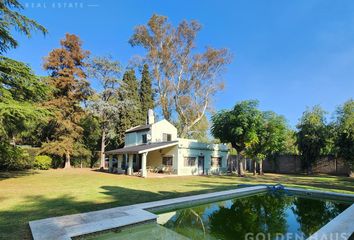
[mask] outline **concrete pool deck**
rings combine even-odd
[[[253,187],[241,188],[232,190],[196,195],[145,203],[113,208],[85,213],[56,217],[33,221],[29,222],[30,227],[32,234],[34,240],[45,240],[49,239],[54,240],[69,240],[74,237],[126,226],[151,221],[156,221],[157,217],[158,216],[146,210],[156,210],[160,208],[165,207],[189,204],[196,202],[211,201],[217,199],[238,196],[248,195],[254,193],[266,192],[267,186],[255,186]]]
[[[84,213],[44,219],[29,222],[30,227],[34,240],[42,240],[46,239],[57,240],[69,240],[75,237],[123,227],[146,222],[155,222],[158,216],[150,212],[168,208],[176,208],[180,206],[192,205],[197,203],[199,204],[226,199],[234,197],[245,196],[258,193],[266,192],[268,188],[264,185],[241,188],[218,192],[202,194],[190,196],[144,203],[137,204]],[[349,223],[347,228],[343,228],[343,231],[354,231],[350,225],[354,226],[354,204],[319,230],[326,234],[326,229],[322,230],[328,225],[333,228],[332,222],[337,226],[344,226],[344,223]],[[354,201],[354,194],[344,194],[293,188],[284,188],[289,191],[301,195],[308,195],[328,197],[339,199],[350,199]]]

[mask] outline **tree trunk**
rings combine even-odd
[[[67,169],[71,168],[70,157],[70,155],[68,151],[65,156],[65,162],[64,169]]]
[[[262,159],[259,163],[259,175],[264,175],[263,168],[263,161]]]
[[[169,106],[168,106],[169,104],[167,98],[163,96],[162,97],[161,95],[160,100],[161,105],[164,118],[168,121],[170,121],[170,115]]]
[[[13,145],[15,147],[16,145],[16,141],[15,136],[12,136],[11,140],[10,141],[10,145]]]
[[[104,169],[105,167],[105,150],[106,144],[105,146],[106,136],[105,131],[102,131],[101,145],[100,160],[100,169]]]
[[[254,159],[253,161],[253,175],[255,176],[256,175],[257,163]]]
[[[238,165],[238,176],[244,176],[243,165],[243,158],[241,154],[238,154],[237,158],[238,160],[237,159]]]
[[[351,170],[349,170],[348,176],[352,178],[354,177],[354,172]]]

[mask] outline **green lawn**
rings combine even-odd
[[[143,202],[216,191],[234,188],[239,184],[280,183],[290,186],[350,193],[354,193],[354,179],[326,175],[314,176],[267,174],[260,177],[249,176],[241,178],[234,176],[202,176],[159,178],[150,178],[146,179],[98,172],[88,169],[74,169],[68,170],[33,171],[16,173],[0,173],[0,239],[30,239],[30,233],[27,221],[50,217],[77,213]]]

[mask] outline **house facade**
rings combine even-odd
[[[155,122],[152,110],[149,110],[147,124],[134,127],[126,131],[125,138],[125,147],[109,151],[105,153],[109,158],[109,171],[121,173],[126,172],[129,176],[138,171],[142,177],[146,177],[149,172],[174,174],[183,176],[188,175],[200,175],[219,174],[227,170],[228,147],[223,144],[212,144],[199,142],[196,140],[178,138],[176,127],[166,120]],[[113,166],[113,158],[117,159],[117,166]]]

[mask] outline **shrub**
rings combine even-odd
[[[8,144],[10,143],[4,142],[0,142],[0,170],[22,170],[31,168],[32,163],[32,159],[27,152],[24,152],[21,148]]]
[[[44,155],[40,155],[35,157],[34,166],[33,164],[34,168],[42,170],[47,170],[51,167],[52,163],[52,158],[48,156]]]

